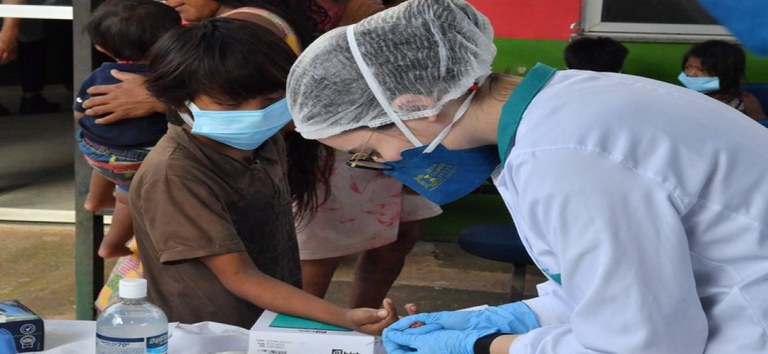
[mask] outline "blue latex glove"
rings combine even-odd
[[[0,353],[4,353],[13,354],[17,353],[16,348],[14,337],[12,336],[10,332],[5,329],[0,328]]]
[[[445,312],[423,313],[405,317],[388,327],[395,330],[405,330],[415,323],[420,322],[424,324],[439,324],[443,329],[454,330],[470,330],[487,328],[494,329],[498,332],[514,334],[523,334],[540,326],[534,312],[521,301],[476,311],[455,311]]]
[[[424,334],[420,327],[406,329],[402,331],[389,328],[385,329],[382,336],[384,342],[384,346],[388,354],[404,354],[408,353],[429,354],[474,354],[474,343],[480,338],[498,331],[490,329],[466,330],[467,331],[437,329]]]
[[[728,0],[699,0],[700,4],[721,24],[728,28],[741,42],[755,54],[764,56],[768,55],[768,1],[762,0],[740,0],[736,1]]]

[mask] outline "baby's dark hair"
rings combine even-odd
[[[120,60],[135,61],[143,60],[151,47],[160,37],[174,27],[182,25],[180,15],[172,8],[156,0],[107,0],[93,12],[86,25],[86,30],[94,45],[97,45],[110,52],[113,57]]]
[[[175,110],[186,110],[185,103],[202,94],[211,97],[241,102],[272,93],[285,91],[287,75],[296,56],[292,49],[273,31],[255,23],[242,20],[220,17],[186,25],[174,29],[158,41],[149,53],[149,75],[144,85],[152,95]]]
[[[624,61],[628,55],[628,49],[619,42],[613,39],[606,37],[581,37],[575,39],[567,45],[564,51],[564,59],[568,68],[573,69],[609,72],[620,72],[623,66]]]
[[[690,57],[699,59],[703,68],[709,73],[719,78],[720,86],[719,92],[732,95],[739,95],[743,90],[741,84],[745,75],[746,57],[742,48],[738,45],[720,40],[710,40],[698,44],[689,49],[684,56],[681,66],[684,71],[686,63]]]

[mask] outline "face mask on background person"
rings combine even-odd
[[[260,110],[241,110],[227,111],[201,110],[191,101],[186,104],[195,120],[193,120],[188,113],[179,112],[180,116],[192,129],[192,134],[200,135],[241,150],[252,150],[257,148],[265,141],[274,135],[292,119],[288,109],[287,102],[284,98]]]
[[[686,87],[693,90],[703,93],[707,93],[716,91],[720,90],[720,85],[718,77],[694,77],[688,76],[682,71],[678,76],[678,80]]]

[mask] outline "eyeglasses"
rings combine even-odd
[[[346,162],[347,165],[353,168],[357,168],[369,170],[380,171],[391,170],[394,168],[384,163],[375,161],[368,153],[359,152],[353,154]]]

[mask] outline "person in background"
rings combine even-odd
[[[169,0],[164,3],[177,12],[185,23],[193,23],[218,16],[227,16],[253,22],[267,26],[280,34],[289,46],[297,53],[303,46],[303,41],[310,41],[313,37],[314,19],[306,17],[304,8],[311,8],[311,0],[296,0],[277,2],[266,0],[226,0],[222,1],[210,0]],[[136,119],[134,115],[143,112],[165,112],[165,106],[148,92],[144,85],[144,77],[134,73],[115,70],[110,72],[120,83],[94,86],[87,91],[93,95],[82,104],[86,106],[91,102],[100,102],[110,109],[117,109],[117,112],[106,113],[94,122],[98,125],[106,126]],[[302,168],[288,170],[288,179],[291,186],[291,197],[299,217],[313,214],[322,199],[315,192],[315,184],[324,185],[328,179],[325,166],[320,157],[324,150],[318,142],[306,140],[295,134],[297,138],[287,143],[288,159],[292,166],[298,166]],[[141,263],[133,254],[119,259],[111,274],[108,282],[102,289],[96,304],[98,308],[104,308],[115,300],[118,282],[121,277],[140,277],[143,271]],[[98,113],[100,109],[87,109],[86,114]],[[268,7],[247,6],[243,4],[262,4]],[[322,11],[317,14],[320,19],[325,18]],[[283,14],[287,17],[291,22],[283,19]]]
[[[112,223],[97,252],[101,257],[110,258],[131,255],[131,251],[126,245],[133,235],[130,210],[128,204],[128,194],[131,180],[149,151],[166,132],[166,115],[158,113],[136,119],[126,120],[109,125],[95,124],[97,118],[86,115],[81,103],[90,97],[86,90],[94,85],[113,84],[118,82],[109,72],[114,69],[143,75],[147,72],[146,56],[151,46],[164,34],[181,23],[180,16],[172,9],[154,0],[108,0],[95,10],[86,24],[87,33],[97,50],[113,58],[115,62],[104,63],[85,79],[77,95],[74,106],[74,116],[81,128],[77,135],[78,145],[86,160],[93,168],[89,189],[84,208],[94,212],[106,208],[114,207]]]
[[[348,303],[350,307],[374,307],[381,303],[402,269],[407,255],[420,237],[420,220],[439,214],[441,209],[423,198],[415,195],[407,196],[401,183],[377,171],[348,171],[345,164],[347,153],[330,150],[313,140],[307,140],[288,128],[283,130],[289,164],[288,173],[294,204],[304,286],[305,290],[319,297],[324,297],[334,273],[344,256],[359,253],[355,279]],[[342,23],[352,23],[384,9],[384,5],[379,0],[319,1],[289,1],[278,3],[261,0],[166,0],[166,4],[177,10],[185,21],[193,23],[217,16],[224,16],[264,23],[264,17],[253,13],[272,8],[277,15],[290,14],[285,25],[296,35],[286,35],[292,47],[297,50],[310,43],[316,31]],[[114,73],[117,77],[125,79],[121,84],[91,88],[91,92],[104,92],[104,96],[93,98],[85,102],[91,112],[109,112],[107,122],[114,117],[121,119],[132,116],[135,107],[124,105],[129,102],[122,97],[145,97],[136,100],[150,103],[144,108],[157,110],[161,109],[142,87],[142,81],[124,73]],[[416,312],[415,306],[408,303],[407,312]],[[325,6],[318,10],[318,4]]]
[[[346,164],[349,153],[337,150],[323,156],[333,163],[326,201],[319,207],[315,216],[296,222],[302,270],[302,282],[305,290],[319,297],[325,297],[335,272],[344,258],[351,255],[356,255],[352,287],[347,299],[348,307],[375,307],[384,299],[402,270],[407,256],[421,236],[421,225],[420,220],[435,216],[442,212],[439,206],[412,192],[408,192],[399,181],[378,171],[348,168]],[[331,7],[328,12],[337,15],[329,17],[330,23],[351,24],[387,8],[380,0],[349,0],[338,7]],[[290,132],[285,138],[316,142],[303,139],[298,133]],[[406,304],[406,310],[409,314],[417,311],[415,304]]]
[[[682,71],[677,78],[687,88],[703,93],[724,103],[734,108],[755,120],[765,119],[766,115],[758,99],[750,93],[744,90],[742,83],[745,76],[746,61],[744,52],[738,45],[719,40],[709,40],[693,46],[685,54],[682,61]]]
[[[219,16],[226,16],[255,22],[276,30],[280,30],[289,46],[297,52],[314,38],[317,21],[326,18],[326,13],[312,0],[292,0],[277,2],[266,0],[168,0],[163,2],[178,12],[184,22],[193,23]],[[92,86],[88,91],[92,96],[83,102],[86,114],[99,116],[95,124],[106,124],[133,119],[142,115],[165,112],[165,106],[149,94],[144,85],[144,76],[112,69],[111,74],[121,82],[116,84]],[[315,186],[308,187],[307,180],[325,184],[331,169],[323,163],[321,157],[325,150],[314,142],[300,142],[292,141],[287,145],[293,166],[301,166],[301,170],[289,171],[293,199],[299,215],[311,215],[323,200],[323,196],[315,196]],[[316,18],[308,16],[308,11],[317,8]]]
[[[303,136],[355,154],[349,164],[381,169],[435,202],[460,199],[493,174],[494,181],[514,220],[523,244],[549,280],[538,287],[538,297],[475,311],[451,311],[419,314],[403,318],[386,329],[383,338],[388,354],[421,353],[766,353],[768,341],[768,203],[763,196],[768,194],[768,132],[726,105],[682,87],[636,76],[577,70],[558,71],[540,63],[521,79],[490,71],[496,53],[490,21],[464,0],[411,0],[402,5],[379,13],[354,25],[330,31],[313,42],[295,62],[288,77],[287,98],[297,131]]]
[[[564,60],[568,69],[588,70],[606,72],[621,72],[626,58],[629,52],[627,48],[619,42],[611,38],[605,37],[579,37],[573,39],[564,50]]]
[[[170,113],[168,132],[147,157],[133,181],[130,200],[139,252],[149,286],[148,298],[166,313],[170,321],[189,322],[213,321],[250,328],[264,309],[315,320],[373,334],[378,333],[397,317],[390,300],[384,302],[385,309],[343,309],[300,290],[300,270],[286,170],[285,145],[276,133],[291,120],[284,98],[285,79],[296,55],[279,26],[264,26],[247,21],[229,18],[215,18],[173,29],[154,46],[149,58],[150,75],[145,84],[152,95],[168,106]]]
[[[45,86],[47,53],[46,45],[45,20],[37,19],[3,18],[0,33],[0,65],[8,63],[18,58],[19,62],[22,94],[19,105],[19,114],[30,114],[49,113],[58,111],[61,106],[57,103],[48,101],[42,94]],[[43,5],[56,4],[57,1],[45,0],[2,0],[2,4],[13,5]],[[0,104],[0,116],[9,114],[11,110]],[[71,63],[67,58],[63,58],[62,63]],[[71,91],[71,85],[66,87]]]
[[[165,0],[164,3],[177,11],[185,22],[196,22],[222,15],[238,8],[245,7],[255,7],[265,9],[272,12],[287,23],[296,37],[288,39],[291,46],[300,49],[310,43],[317,35],[316,31],[317,23],[327,16],[323,7],[317,4],[315,0],[284,0],[280,1],[264,0]],[[125,119],[130,119],[147,115],[154,112],[163,113],[165,108],[158,100],[151,96],[143,86],[144,77],[137,75],[113,70],[113,76],[120,80],[121,84],[93,86],[88,92],[93,96],[84,102],[88,115],[103,117],[96,121],[100,124],[107,124]],[[235,14],[236,18],[251,17],[246,13]],[[275,26],[263,20],[256,20],[268,26]]]
[[[303,284],[305,290],[319,297],[325,297],[334,274],[343,259],[351,255],[356,255],[352,287],[347,299],[349,307],[371,307],[384,299],[404,267],[407,256],[420,238],[421,233],[420,220],[437,215],[443,211],[439,206],[407,190],[399,181],[378,171],[349,168],[346,163],[350,156],[347,152],[337,151],[333,156],[334,166],[330,182],[330,198],[320,206],[314,217],[297,225]],[[408,313],[417,311],[414,304],[406,304]]]

